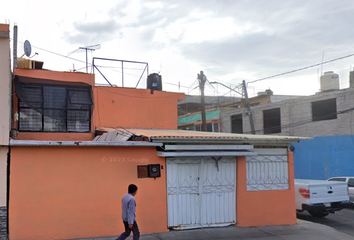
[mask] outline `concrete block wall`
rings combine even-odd
[[[337,108],[337,113],[354,107],[354,88],[347,89],[336,91],[320,93],[310,96],[287,100],[275,103],[253,107],[251,109],[253,115],[256,132],[256,134],[263,134],[263,111],[268,109],[279,108],[281,109],[281,124],[282,128],[281,133],[273,135],[301,136],[305,137],[326,136],[349,135],[354,135],[354,114],[352,110],[346,113],[337,114],[337,119],[317,121],[312,121],[312,102],[329,99],[336,98]],[[246,113],[246,109],[241,109],[221,108],[220,117],[221,115],[221,132],[231,132],[231,115],[243,114],[243,132],[247,134],[251,132],[248,116]]]
[[[7,207],[0,207],[0,240],[6,240],[8,239],[7,234]]]

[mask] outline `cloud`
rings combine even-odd
[[[354,7],[349,0],[342,2],[335,2],[328,0],[300,1],[283,1],[279,0],[267,1],[258,0],[248,1],[218,1],[208,0],[182,1],[144,1],[145,4],[153,2],[160,7],[153,9],[147,9],[139,15],[139,20],[136,24],[145,36],[147,41],[161,40],[163,44],[155,44],[155,48],[175,48],[187,59],[198,63],[206,70],[212,71],[215,75],[230,74],[238,71],[251,72],[255,76],[261,77],[286,71],[320,62],[323,51],[330,57],[336,57],[348,54],[348,46],[353,46],[351,38],[354,34],[354,28],[348,27],[354,19]],[[217,27],[231,33],[215,37]],[[170,34],[169,29],[177,26],[180,33],[176,36]],[[232,18],[232,24],[226,24],[219,20],[225,18]],[[210,21],[219,24],[211,27]],[[195,42],[186,40],[191,38],[195,39]],[[237,26],[242,29],[237,31]]]
[[[66,33],[66,38],[70,43],[81,44],[93,44],[119,37],[126,36],[134,32],[134,39],[139,39],[141,48],[150,54],[155,51],[163,51],[167,49],[181,55],[175,58],[191,61],[213,76],[236,76],[240,73],[257,78],[264,77],[320,62],[324,51],[326,60],[342,56],[354,52],[352,38],[354,31],[350,24],[354,21],[354,7],[351,0],[334,1],[330,0],[270,0],[266,1],[262,0],[226,0],[222,1],[212,0],[160,0],[133,0],[119,3],[107,10],[108,19],[92,21],[78,21],[73,24],[73,31]],[[330,66],[337,66],[343,63],[338,62]]]
[[[68,42],[75,44],[79,44],[84,45],[96,43],[99,43],[103,41],[108,41],[106,40],[111,38],[116,37],[117,33],[120,31],[122,26],[113,20],[104,20],[106,21],[88,22],[73,22],[74,32],[67,32],[65,37]]]

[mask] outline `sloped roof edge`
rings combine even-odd
[[[312,138],[295,137],[291,136],[280,136],[258,135],[223,133],[202,132],[192,131],[179,130],[159,129],[123,129],[129,132],[134,134],[136,136],[142,136],[147,138],[153,142],[223,142],[246,143],[256,144],[259,143],[278,143],[288,144],[298,142],[301,140],[307,140]],[[112,131],[123,130],[120,128],[97,128],[96,131],[107,132]]]

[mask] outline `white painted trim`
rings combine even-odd
[[[270,155],[274,156],[283,155],[287,155],[287,148],[256,148],[252,150],[257,153],[257,155],[263,156]]]
[[[165,149],[166,151],[173,150],[197,150],[252,150],[254,146],[250,145],[165,145]]]
[[[10,146],[87,146],[98,147],[102,146],[104,147],[135,146],[157,147],[161,147],[164,145],[161,143],[155,143],[147,142],[133,141],[111,142],[86,141],[34,141],[28,140],[30,141],[22,140],[10,140]]]
[[[179,152],[167,152],[157,151],[157,156],[162,157],[204,157],[223,156],[227,156],[231,157],[235,156],[256,156],[257,154],[256,152],[252,152],[240,151],[241,152],[233,151],[199,151]]]

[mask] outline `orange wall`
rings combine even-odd
[[[156,157],[156,148],[148,147],[11,147],[11,169],[9,219],[9,228],[10,239],[15,240],[23,239],[31,240],[85,238],[99,236],[118,236],[123,230],[121,216],[121,198],[127,191],[127,186],[131,183],[135,183],[139,188],[137,196],[137,219],[142,233],[163,232],[167,231],[167,214],[165,164],[164,159]],[[137,178],[137,165],[145,165],[159,162],[164,168],[161,172],[162,177],[155,180],[148,178]]]
[[[26,140],[47,141],[91,141],[94,137],[94,132],[95,131],[91,130],[93,132],[89,133],[59,133],[39,132],[19,132],[17,137],[16,140]]]
[[[9,25],[7,24],[0,24],[0,32],[9,32]]]
[[[18,76],[23,78],[24,81],[32,81],[36,78],[36,81],[43,80],[52,80],[61,82],[76,83],[82,83],[87,84],[93,86],[95,85],[95,76],[96,75],[77,72],[66,72],[54,71],[35,69],[36,70],[30,69],[22,69],[16,68],[14,71],[14,75]]]
[[[150,94],[150,90],[144,89],[123,88],[115,87],[94,87],[95,107],[95,127],[117,127],[140,128],[174,129],[177,129],[178,123],[177,103],[179,99],[183,99],[185,94],[157,91],[155,91],[154,94]]]
[[[15,74],[21,78],[21,81],[34,82],[39,82],[45,80],[54,80],[53,84],[81,82],[93,86],[93,101],[94,99],[91,133],[42,133],[20,132],[16,138],[20,140],[41,140],[64,141],[81,141],[92,140],[94,137],[94,129],[98,127],[115,127],[140,128],[177,129],[178,124],[177,101],[184,98],[184,94],[158,91],[155,91],[154,94],[150,94],[150,90],[144,89],[125,88],[113,87],[94,86],[94,75],[90,74],[51,71],[43,70],[15,69]],[[14,113],[18,112],[17,105],[17,99],[14,94]],[[14,120],[13,127],[17,129],[18,122]]]
[[[294,191],[293,153],[288,153],[289,167],[289,190],[265,191],[247,191],[246,176],[246,157],[239,157],[237,160],[237,193],[236,197],[237,219],[237,226],[242,227],[273,225],[277,225],[296,224],[295,198]]]

